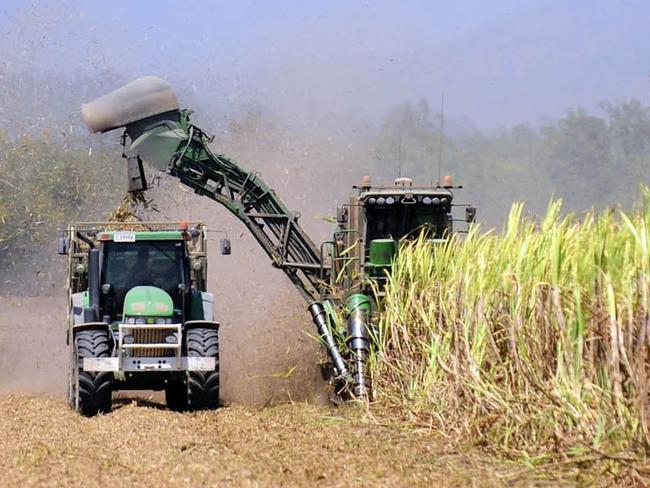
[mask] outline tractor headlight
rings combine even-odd
[[[368,197],[367,203],[370,205],[374,205],[376,202],[376,198],[372,197],[370,197],[369,199]]]
[[[177,344],[178,342],[178,338],[176,333],[174,333],[167,335],[165,338],[165,342],[168,344]]]
[[[428,205],[432,203],[432,199],[430,197],[426,196],[422,199],[422,203]]]
[[[387,205],[391,205],[395,203],[395,198],[391,196],[386,198],[386,203]]]
[[[126,319],[126,323],[129,324],[135,324],[135,318],[133,317],[129,317]]]
[[[433,205],[439,205],[440,203],[440,199],[438,197],[434,197],[431,202],[432,202]]]
[[[383,197],[379,197],[377,200],[377,204],[379,205],[383,205],[386,201],[387,200]]]
[[[126,344],[132,344],[135,342],[135,338],[134,335],[130,334],[125,334],[127,335],[123,335],[122,340],[123,343]]]
[[[146,324],[146,318],[144,317],[137,317],[135,320],[135,324],[141,324],[139,325]]]
[[[160,317],[155,319],[155,324],[170,324],[172,323],[172,319],[170,318],[166,318]]]

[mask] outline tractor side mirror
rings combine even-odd
[[[467,223],[471,223],[475,222],[476,218],[476,207],[470,206],[465,209],[465,219]]]
[[[57,249],[57,253],[60,255],[66,255],[68,254],[69,242],[69,238],[67,237],[62,236],[58,238]]]
[[[106,283],[101,286],[101,291],[103,295],[108,295],[111,293],[112,289],[112,285],[110,283]]]
[[[230,255],[232,250],[231,249],[231,243],[230,239],[226,238],[225,238],[220,241],[220,247],[222,256],[223,255]]]

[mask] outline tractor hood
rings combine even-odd
[[[153,286],[136,286],[127,292],[124,300],[123,317],[136,317],[140,316],[153,317],[171,317],[173,314],[173,303],[172,299],[168,293],[161,289]]]

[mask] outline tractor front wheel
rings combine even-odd
[[[74,350],[72,359],[69,392],[69,402],[74,409],[86,416],[93,416],[99,413],[110,412],[112,405],[113,372],[87,372],[83,370],[83,358],[94,358],[111,357],[111,343],[107,330],[85,330],[77,333],[74,340]]]
[[[187,357],[211,357],[215,358],[215,370],[211,371],[192,371],[188,373],[187,384],[187,405],[190,410],[213,409],[218,407],[220,403],[219,398],[220,379],[219,374],[219,341],[218,330],[210,328],[195,328],[187,331],[186,339]]]

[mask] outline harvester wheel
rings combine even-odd
[[[89,372],[83,371],[83,358],[90,358],[111,357],[111,343],[107,331],[101,330],[88,330],[78,332],[75,337],[73,360],[71,365],[70,400],[76,410],[86,416],[92,416],[102,412],[110,412],[112,403],[113,372]]]
[[[195,328],[187,331],[186,342],[188,357],[215,357],[216,367],[214,371],[192,371],[188,373],[187,390],[187,405],[190,410],[210,409],[219,407],[219,388],[220,384],[219,371],[219,343],[218,330],[209,328]]]

